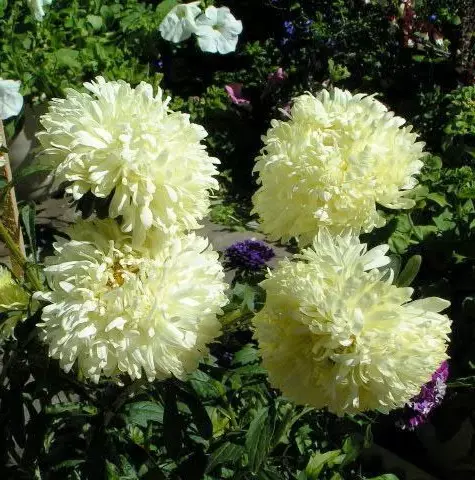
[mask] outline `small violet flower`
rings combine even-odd
[[[236,242],[226,249],[224,253],[226,267],[238,269],[242,270],[257,271],[265,267],[267,262],[275,256],[273,249],[264,242],[253,239],[248,239],[241,242]]]
[[[242,89],[243,85],[240,83],[232,83],[224,87],[232,103],[238,105],[242,106],[246,106],[250,105],[250,100],[243,97],[242,93]]]
[[[431,413],[442,401],[446,392],[446,383],[449,373],[448,363],[445,360],[432,376],[432,379],[422,387],[421,392],[408,403],[400,420],[395,424],[403,430],[413,430],[420,425],[427,422]]]
[[[280,67],[276,70],[276,71],[268,75],[268,83],[271,84],[279,84],[286,80],[288,76],[286,72]]]
[[[285,21],[283,25],[284,25],[284,28],[287,34],[287,35],[291,36],[294,35],[295,31],[295,27],[292,21]]]

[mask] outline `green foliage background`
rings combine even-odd
[[[41,23],[35,22],[23,1],[0,0],[0,71],[3,78],[20,79],[26,102],[36,106],[53,97],[62,96],[68,87],[77,88],[98,74],[136,84],[143,80],[163,87],[172,97],[172,108],[186,111],[209,131],[208,147],[221,161],[222,190],[210,217],[237,230],[250,222],[250,197],[255,188],[252,166],[271,118],[282,118],[281,111],[295,95],[332,86],[372,93],[415,126],[427,144],[428,158],[415,193],[416,207],[408,212],[387,212],[388,225],[366,238],[370,244],[389,242],[396,263],[404,264],[416,254],[422,257],[421,271],[414,283],[417,295],[438,295],[452,301],[450,315],[454,323],[451,352],[451,387],[444,404],[432,419],[442,440],[451,438],[466,418],[473,422],[475,350],[475,206],[474,142],[475,92],[472,69],[462,68],[457,54],[464,12],[455,0],[418,0],[416,7],[420,19],[436,14],[435,24],[445,37],[443,47],[426,40],[413,49],[404,46],[400,29],[389,21],[397,13],[399,2],[344,0],[222,0],[245,25],[236,53],[224,56],[201,53],[192,39],[176,46],[161,40],[158,25],[175,1],[101,0],[55,0]],[[2,478],[37,479],[259,479],[334,480],[365,479],[394,480],[394,474],[381,475],[381,466],[361,454],[373,439],[430,471],[431,466],[416,435],[396,431],[393,418],[362,417],[338,419],[326,413],[292,405],[269,386],[253,343],[249,320],[264,300],[256,276],[236,280],[223,320],[224,333],[211,358],[187,382],[169,381],[150,385],[130,384],[120,387],[104,383],[95,388],[61,372],[32,333],[38,318],[33,317],[17,328],[16,339],[4,345],[0,400]],[[242,83],[252,108],[235,107],[229,100],[223,86],[235,82]],[[34,210],[26,205],[22,215],[30,240],[31,257],[35,259]],[[282,84],[270,84],[267,77],[281,66],[289,77]],[[23,116],[6,122],[10,139],[21,129]],[[295,32],[289,36],[283,24],[292,21]]]

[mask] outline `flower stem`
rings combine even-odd
[[[40,292],[43,288],[43,286],[36,273],[31,267],[27,261],[19,247],[4,224],[0,220],[0,237],[4,242],[9,250],[13,260],[22,268],[25,273],[25,277],[30,283],[33,289]]]

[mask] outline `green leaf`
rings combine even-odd
[[[165,0],[158,4],[156,11],[157,21],[159,24],[165,17],[179,2],[176,0]]]
[[[234,355],[232,363],[233,366],[238,365],[245,365],[257,362],[259,360],[259,356],[257,348],[252,344],[247,344],[239,351]]]
[[[51,466],[51,471],[57,471],[61,469],[68,468],[73,468],[85,462],[85,460],[83,459],[72,459],[70,460],[62,461],[62,462],[52,467]]]
[[[282,476],[280,473],[273,469],[269,467],[270,468],[265,468],[260,470],[258,473],[257,478],[260,480],[285,480],[286,477]]]
[[[87,15],[87,20],[95,30],[99,30],[102,26],[103,25],[103,21],[101,16],[93,15]]]
[[[73,49],[67,48],[62,48],[58,50],[53,54],[58,65],[71,68],[81,68],[81,64],[78,60],[79,55],[79,51]]]
[[[98,413],[97,407],[83,403],[71,402],[67,403],[61,403],[45,407],[45,413],[51,415],[60,415],[64,414],[71,415],[81,415],[92,416]]]
[[[106,461],[106,468],[107,480],[121,480],[120,473],[117,467],[112,463],[107,460]]]
[[[128,422],[129,423],[138,425],[142,427],[146,427],[150,421],[154,422],[163,423],[164,415],[164,408],[161,404],[148,401],[139,401],[141,402],[130,403],[125,406],[125,415]]]
[[[193,388],[196,392],[203,400],[216,399],[220,398],[224,396],[226,392],[224,386],[219,382],[201,370],[197,370],[189,376],[189,381]]]
[[[205,473],[212,472],[218,465],[229,463],[233,463],[237,461],[241,458],[245,451],[243,446],[232,443],[228,441],[221,445],[210,455],[206,469]]]
[[[399,476],[398,478],[396,475],[388,473],[389,474],[386,474],[380,475],[376,477],[367,478],[366,480],[399,480]]]
[[[282,407],[283,411],[282,420],[276,421],[272,438],[272,446],[274,447],[281,443],[288,443],[288,435],[290,430],[292,426],[295,421],[294,417],[298,420],[298,416],[294,416],[295,410],[291,404],[287,404]]]
[[[249,426],[249,428],[246,434],[245,446],[248,453],[249,463],[249,467],[252,472],[256,473],[266,458],[269,452],[272,433],[269,412],[269,408],[265,407],[259,410]]]
[[[192,414],[193,420],[195,424],[200,435],[205,439],[210,439],[213,434],[213,426],[208,414],[204,406],[200,400],[190,393],[183,390],[178,391],[178,395],[183,402],[188,406]]]
[[[33,254],[33,258],[37,261],[38,260],[35,224],[36,216],[36,205],[33,203],[29,203],[21,207],[20,214],[25,232],[27,236],[30,247]]]
[[[427,198],[433,201],[439,205],[439,206],[443,207],[447,205],[448,205],[448,203],[444,195],[437,193],[436,193],[432,192],[434,193],[429,193],[426,198]]]
[[[14,173],[13,181],[15,185],[23,181],[28,177],[35,174],[46,173],[52,171],[53,167],[49,165],[36,163],[20,169]]]
[[[414,255],[409,259],[404,268],[396,279],[395,284],[399,287],[406,287],[410,286],[412,282],[417,275],[420,269],[422,261],[422,257],[419,255]]]
[[[317,451],[311,456],[305,470],[308,480],[318,480],[320,474],[324,467],[330,462],[335,459],[341,454],[341,450],[335,450],[322,453]]]

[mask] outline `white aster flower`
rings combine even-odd
[[[196,28],[195,33],[198,38],[198,44],[202,51],[214,53],[226,54],[235,51],[239,35],[242,31],[242,21],[236,20],[227,7],[223,7],[217,8],[213,6],[209,6],[196,20]]]
[[[384,244],[368,251],[356,236],[349,234],[333,237],[323,228],[314,239],[313,247],[305,250],[292,261],[284,260],[261,284],[267,295],[264,308],[253,318],[264,366],[268,371],[271,384],[280,389],[284,395],[298,403],[324,408],[338,415],[355,413],[368,410],[378,410],[385,413],[403,406],[419,393],[421,386],[431,379],[432,374],[447,357],[446,348],[451,321],[445,316],[438,313],[448,307],[449,302],[436,297],[412,301],[413,288],[399,288],[392,284],[392,272],[379,268],[388,264],[389,258],[384,255],[389,248]]]
[[[23,97],[19,91],[21,82],[16,80],[8,80],[0,78],[0,119],[5,120],[11,117],[19,114],[23,106]]]
[[[112,219],[122,215],[122,230],[133,234],[135,244],[140,244],[144,240],[147,229],[155,228],[168,235],[200,227],[198,221],[206,215],[209,207],[209,189],[218,189],[218,181],[212,176],[218,173],[215,165],[220,161],[209,156],[201,142],[207,134],[202,126],[190,123],[189,115],[169,110],[168,106],[169,99],[162,101],[162,89],[154,97],[152,85],[142,82],[134,90],[128,83],[121,81],[106,82],[102,77],[97,77],[96,81],[84,85],[92,94],[79,92],[68,88],[66,99],[53,99],[47,113],[40,118],[45,131],[39,133],[38,137],[44,149],[43,154],[55,168],[55,181],[53,187],[68,183],[66,190],[76,201],[89,191],[97,197],[106,198],[111,195],[109,215]]]
[[[13,278],[9,270],[0,265],[0,313],[4,318],[0,319],[0,340],[5,340],[13,335],[14,329],[18,322],[26,319],[26,312],[29,302],[29,296],[26,292]]]
[[[53,0],[27,0],[27,3],[30,9],[32,14],[37,21],[42,21],[43,18],[45,14],[44,8],[42,8],[46,5],[51,5],[52,1]]]
[[[198,5],[201,3],[197,1],[192,3],[176,5],[164,18],[159,27],[160,33],[163,39],[176,43],[181,42],[189,38],[196,28],[195,19],[202,12]]]
[[[287,242],[291,237],[297,237],[303,245],[309,244],[320,227],[325,226],[336,233],[350,227],[355,231],[370,231],[385,224],[385,219],[376,209],[377,204],[396,209],[413,207],[414,202],[405,196],[418,183],[414,177],[421,169],[424,143],[416,142],[417,137],[410,126],[404,126],[405,120],[388,111],[386,107],[371,96],[360,94],[354,95],[336,88],[332,93],[324,90],[315,97],[308,93],[296,98],[288,121],[273,120],[267,134],[263,139],[265,144],[259,156],[254,170],[259,173],[260,187],[254,196],[254,212],[259,214],[263,231],[273,240],[282,239]]]
[[[69,231],[72,240],[61,239],[54,245],[55,255],[46,259],[45,273],[51,292],[38,292],[35,297],[49,302],[42,311],[41,337],[48,344],[50,356],[59,360],[61,368],[68,372],[76,362],[80,375],[98,383],[101,375],[112,377],[127,373],[132,379],[141,378],[143,372],[149,381],[175,376],[183,379],[187,373],[197,368],[197,364],[208,352],[206,345],[220,333],[220,324],[216,317],[227,302],[223,270],[218,260],[218,254],[209,248],[207,240],[193,235],[170,239],[166,245],[157,246],[152,240],[147,250],[135,251],[130,247],[130,237],[122,233],[113,220],[80,222]]]

